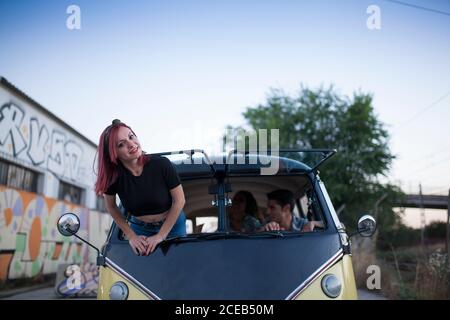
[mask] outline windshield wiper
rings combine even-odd
[[[298,236],[302,234],[298,233],[285,233],[278,231],[266,231],[268,232],[251,233],[229,232],[219,232],[209,233],[195,234],[191,234],[184,236],[179,236],[171,238],[164,240],[164,242],[181,242],[209,240],[218,239],[245,239],[268,238],[281,238],[293,236]]]
[[[166,239],[164,242],[176,242],[193,241],[208,240],[212,239],[233,238],[241,238],[245,237],[245,234],[237,234],[229,232],[216,232],[212,233],[191,234],[184,236],[179,236],[171,238]]]

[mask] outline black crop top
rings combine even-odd
[[[180,180],[175,167],[168,158],[160,156],[152,155],[149,161],[145,164],[142,172],[140,176],[135,176],[120,163],[118,177],[114,183],[110,185],[104,194],[111,195],[117,194],[126,210],[135,216],[151,215],[165,212],[172,206],[172,197],[169,191],[180,184]]]

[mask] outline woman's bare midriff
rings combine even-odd
[[[150,215],[139,216],[135,216],[136,219],[146,222],[150,223],[154,222],[158,222],[163,220],[166,218],[168,211],[167,211],[160,214]]]

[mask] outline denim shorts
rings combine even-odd
[[[135,217],[136,216],[131,215],[129,219],[131,229],[134,231],[136,235],[152,236],[158,233],[165,220],[153,223],[147,223],[140,220]],[[184,211],[181,211],[177,220],[171,230],[167,236],[169,238],[186,235],[186,217]]]

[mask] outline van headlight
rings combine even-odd
[[[129,291],[127,286],[124,282],[120,281],[116,282],[111,286],[109,293],[109,296],[111,300],[125,300],[129,297],[128,296]]]
[[[342,286],[340,280],[333,274],[326,274],[322,279],[321,284],[323,292],[329,297],[334,298],[338,297],[341,291]]]

